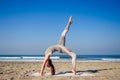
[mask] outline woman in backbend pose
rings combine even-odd
[[[62,31],[61,37],[58,44],[56,45],[55,45],[48,47],[48,48],[45,52],[45,58],[42,65],[40,74],[41,74],[42,77],[44,74],[44,72],[45,66],[49,67],[51,70],[51,75],[54,75],[55,74],[55,70],[54,65],[53,65],[51,60],[50,57],[53,53],[57,51],[61,53],[65,53],[72,57],[72,66],[73,68],[72,69],[73,75],[76,75],[76,54],[65,47],[65,38],[70,26],[72,22],[72,17],[70,17],[67,25],[63,32]]]

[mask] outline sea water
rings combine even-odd
[[[115,62],[120,62],[120,55],[77,55],[77,61],[81,61],[90,62],[90,61],[95,62],[102,62],[100,61],[104,62],[102,61]],[[20,61],[27,62],[38,62],[36,61],[41,62],[44,60],[44,55],[0,55],[0,61],[18,61],[22,62]],[[63,60],[63,62],[66,61],[71,61],[71,57],[67,55],[62,54],[64,55],[55,55],[51,56],[51,59],[54,61],[62,62]]]

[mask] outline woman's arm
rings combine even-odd
[[[50,54],[46,54],[45,57],[45,58],[42,65],[40,74],[41,74],[42,77],[44,74],[45,65],[50,57]]]

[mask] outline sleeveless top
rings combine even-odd
[[[45,52],[45,54],[50,53],[52,54],[57,51],[61,53],[65,52],[57,45],[53,45],[53,46],[48,47]]]

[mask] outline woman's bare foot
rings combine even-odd
[[[76,75],[76,71],[74,70],[72,70],[73,74],[74,77]]]
[[[72,16],[70,16],[69,21],[70,24],[72,24]]]

